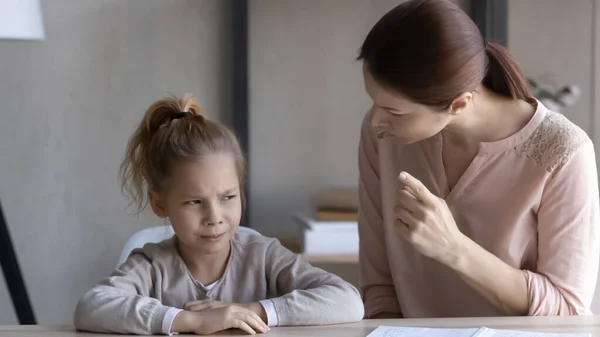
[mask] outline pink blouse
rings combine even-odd
[[[503,140],[481,144],[477,155],[453,189],[449,190],[442,161],[442,134],[413,144],[403,145],[396,143],[393,137],[377,140],[370,124],[370,113],[364,119],[359,154],[360,178],[360,209],[359,220],[361,287],[367,318],[382,312],[397,314],[409,318],[424,317],[501,316],[502,312],[491,305],[447,266],[423,256],[394,230],[394,212],[399,172],[404,170],[423,182],[430,191],[446,201],[461,231],[485,249],[515,268],[523,270],[527,281],[530,307],[528,315],[559,315],[588,314],[596,284],[599,260],[599,195],[594,147],[587,134],[560,114],[548,111],[539,101],[535,114],[522,130]]]

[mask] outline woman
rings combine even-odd
[[[360,215],[359,219],[361,282],[367,318],[527,315],[573,315],[589,313],[596,282],[599,258],[599,208],[597,176],[593,144],[584,132],[561,115],[549,111],[532,97],[523,75],[514,59],[499,45],[485,42],[469,17],[455,5],[446,0],[416,0],[403,3],[390,11],[370,31],[360,50],[366,90],[373,101],[373,107],[364,120],[360,146]]]

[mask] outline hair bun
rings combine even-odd
[[[186,94],[182,97],[177,99],[180,110],[177,112],[185,112],[192,116],[204,116],[203,110],[196,98],[189,94]]]
[[[198,120],[202,124],[206,124],[206,120],[202,109],[197,99],[190,95],[191,94],[187,94],[182,97],[178,97],[174,96],[171,98],[177,103],[171,106],[174,108],[178,108],[173,110],[173,116],[170,120],[176,120],[188,117],[192,117]]]

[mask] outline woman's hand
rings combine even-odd
[[[424,255],[449,265],[457,258],[457,254],[465,237],[458,228],[449,209],[444,200],[434,195],[418,180],[407,173],[403,172],[398,176],[402,186],[398,194],[395,213],[397,228],[408,241],[419,251]]]
[[[190,311],[183,311],[178,313],[175,318],[172,325],[172,332],[188,332],[200,335],[206,335],[233,328],[241,329],[249,334],[264,333],[270,330],[268,327],[258,315],[251,310],[241,306],[233,305],[225,305],[213,309],[209,308],[198,312]]]

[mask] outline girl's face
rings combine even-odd
[[[161,193],[150,192],[151,205],[155,213],[160,217],[168,217],[179,240],[179,244],[192,251],[205,254],[215,254],[229,249],[229,242],[237,230],[241,218],[242,208],[239,182],[233,155],[225,153],[217,153],[202,157],[196,161],[176,163],[172,168],[169,180]]]

